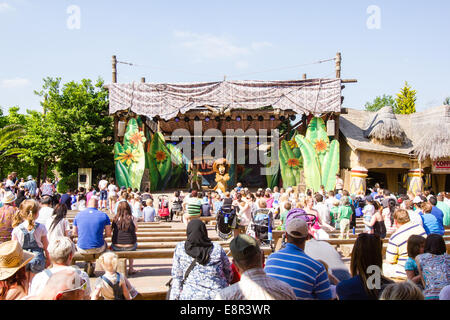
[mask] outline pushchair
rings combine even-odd
[[[216,219],[217,220],[216,227],[216,231],[219,237],[223,240],[227,240],[231,238],[233,234],[233,229],[236,228],[237,218],[236,209],[232,206],[232,202],[230,198],[226,198],[223,205],[218,212]]]
[[[162,221],[160,220],[168,221],[170,217],[169,206],[168,196],[161,196],[159,197],[158,198],[159,202],[158,207],[158,215],[156,218],[157,221]]]
[[[266,208],[261,208],[256,210],[254,214],[250,223],[247,228],[247,234],[259,240],[262,245],[269,245],[274,251],[274,247],[272,237],[272,231],[274,228],[273,210]]]

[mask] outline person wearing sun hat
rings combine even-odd
[[[3,206],[0,209],[0,243],[2,243],[11,240],[11,235],[13,228],[12,226],[13,218],[17,210],[14,206],[14,204],[16,197],[13,192],[7,191],[2,199]]]
[[[286,246],[268,257],[265,267],[265,272],[270,276],[285,282],[291,286],[298,299],[313,299],[326,300],[333,299],[327,272],[324,265],[313,259],[304,252],[306,242],[310,235],[308,225],[305,219],[299,217],[286,220],[286,238],[287,242]]]
[[[26,296],[27,294],[29,284],[26,275],[25,266],[31,261],[34,256],[34,254],[23,250],[18,241],[10,240],[12,241],[7,241],[0,244],[0,300],[16,300]]]

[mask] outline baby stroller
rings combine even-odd
[[[217,214],[216,221],[217,219],[216,227],[216,231],[219,237],[223,240],[228,240],[232,235],[237,223],[237,218],[236,209],[232,205],[232,199],[227,197],[224,201],[223,205],[220,209]]]
[[[274,228],[273,210],[266,208],[260,208],[262,209],[257,209],[247,229],[247,234],[257,239],[264,245],[269,245],[273,250],[273,243],[271,235],[272,231]]]
[[[170,217],[169,206],[168,196],[161,196],[157,199],[159,199],[158,211],[158,215],[156,220],[159,221],[163,220],[168,221]]]

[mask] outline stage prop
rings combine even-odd
[[[281,141],[281,145],[279,153],[280,167],[281,174],[283,182],[283,187],[285,188],[299,185],[301,177],[301,171],[303,168],[303,162],[301,153],[296,142],[294,138],[296,135],[289,141],[285,140]]]
[[[314,192],[319,191],[320,185],[324,185],[325,190],[333,190],[335,186],[336,176],[339,170],[339,143],[336,139],[330,142],[323,119],[315,117],[310,120],[305,136],[298,134],[295,136],[295,140],[300,150],[303,160],[303,165],[306,187],[313,190]]]
[[[133,118],[128,121],[127,128],[125,133],[123,145],[118,141],[114,146],[116,177],[116,181],[121,188],[122,186],[140,189],[141,182],[145,167],[146,162],[145,159],[144,144],[146,140],[144,136],[144,132],[140,130],[136,119]]]
[[[220,190],[224,193],[226,192],[227,187],[227,183],[230,179],[229,170],[230,166],[225,158],[215,160],[213,166],[213,170],[216,174],[215,180],[217,184],[216,185],[213,190],[215,191]]]

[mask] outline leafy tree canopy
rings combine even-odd
[[[365,105],[365,110],[368,111],[377,111],[386,106],[392,106],[395,111],[396,107],[396,102],[393,96],[389,95],[383,94],[383,96],[378,96],[372,101],[374,102],[367,102]]]

